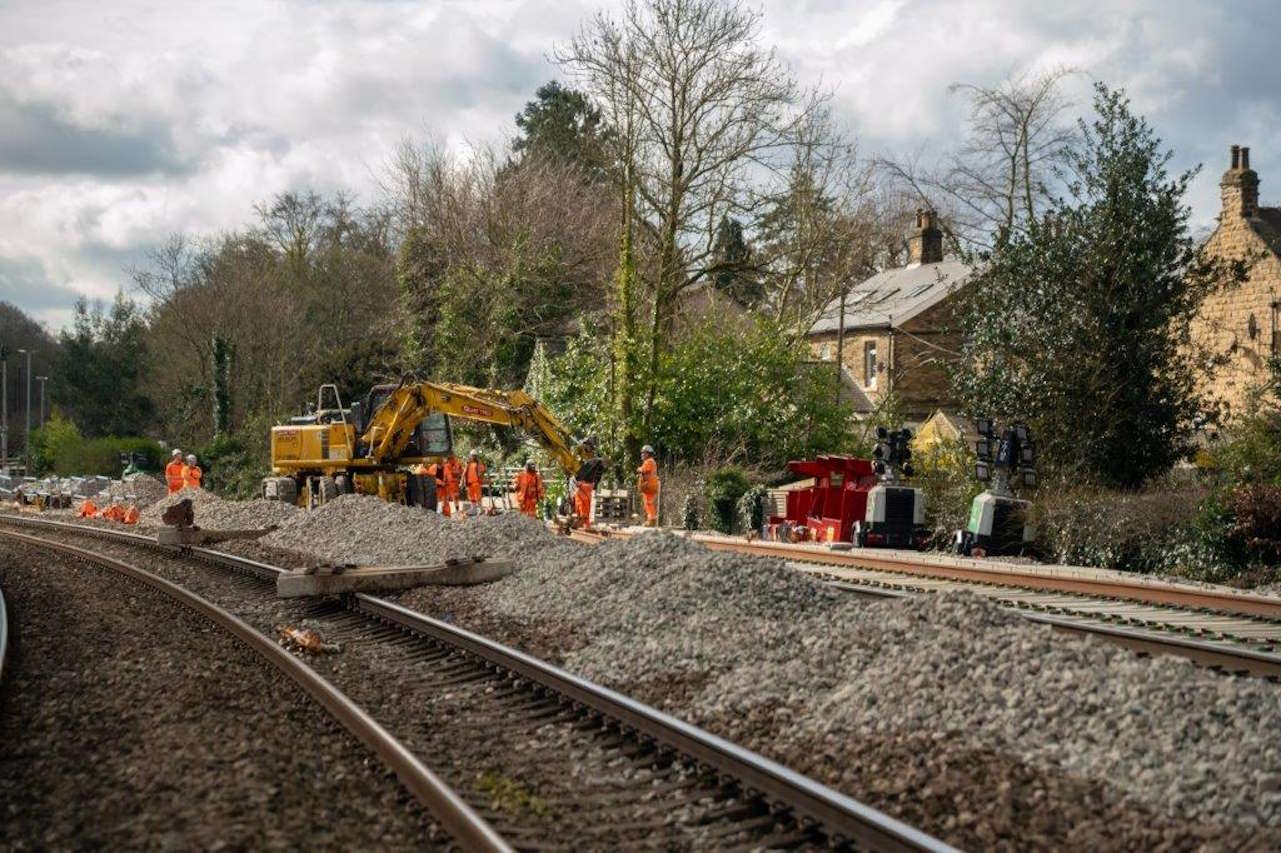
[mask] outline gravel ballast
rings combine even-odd
[[[1281,692],[1268,682],[1222,676],[1175,658],[1147,659],[1099,642],[1051,633],[970,594],[954,593],[868,605],[767,558],[712,551],[672,534],[650,533],[589,548],[569,541],[520,516],[452,520],[366,498],[343,498],[324,508],[289,520],[261,546],[290,549],[312,559],[340,562],[429,562],[433,557],[483,555],[518,559],[521,571],[497,584],[471,590],[419,589],[399,597],[410,606],[518,643],[581,673],[743,742],[859,796],[875,788],[865,771],[867,755],[881,756],[907,778],[950,778],[925,790],[884,793],[872,801],[901,814],[944,789],[962,811],[941,828],[968,847],[988,842],[981,831],[1003,821],[1023,832],[1042,814],[1054,843],[1081,842],[1062,828],[1088,822],[1110,844],[1147,845],[1182,836],[1194,841],[1197,827],[1218,827],[1227,840],[1235,826],[1272,846],[1281,844],[1281,749]],[[958,771],[978,755],[1034,781],[994,800],[977,775],[969,790]],[[1104,801],[1129,808],[1127,826],[1111,830],[1101,823],[1108,809],[1081,804]],[[1093,786],[1089,798],[1071,785]]]
[[[102,570],[19,546],[0,545],[0,585],[8,602],[12,647],[0,691],[0,802],[3,849],[420,849],[443,843],[427,816],[376,759],[291,683],[226,635],[152,591]]]

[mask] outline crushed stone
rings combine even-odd
[[[187,488],[158,500],[143,509],[140,514],[140,525],[159,528],[162,524],[161,517],[166,510],[184,499],[192,500],[196,526],[213,530],[242,529],[254,529],[283,524],[305,512],[292,504],[260,499],[242,501],[226,500],[207,490]]]

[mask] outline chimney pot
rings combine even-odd
[[[1240,150],[1241,169],[1250,169],[1249,160],[1249,147],[1242,146]]]
[[[1236,169],[1240,167],[1240,146],[1235,144],[1231,145],[1231,168]]]

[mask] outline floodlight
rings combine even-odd
[[[975,475],[978,480],[982,481],[986,481],[990,479],[990,468],[987,462],[978,462],[975,466]]]
[[[980,435],[990,437],[992,437],[994,433],[992,420],[989,418],[984,418],[976,420],[976,432]]]
[[[1036,456],[1035,447],[1032,443],[1021,444],[1020,451],[1020,460],[1022,464],[1029,465],[1035,461]]]
[[[1019,443],[1024,443],[1028,441],[1028,434],[1027,427],[1022,424],[1015,424],[1013,428],[1014,429],[1015,437]]]
[[[978,440],[975,444],[975,449],[977,457],[981,460],[990,461],[992,453],[991,439],[986,438]]]
[[[1029,469],[1025,469],[1022,473],[1023,485],[1029,487],[1035,487],[1037,484],[1037,478],[1035,470]]]

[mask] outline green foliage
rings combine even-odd
[[[241,499],[257,497],[261,492],[261,480],[270,471],[266,448],[269,425],[264,421],[252,421],[241,432],[218,435],[197,453],[203,468],[203,487],[224,497]]]
[[[140,432],[148,425],[153,408],[144,385],[147,361],[146,326],[139,308],[122,294],[118,294],[107,314],[98,307],[91,309],[83,298],[76,303],[72,329],[60,332],[58,353],[54,361],[50,392],[55,402],[87,436],[119,435]]]
[[[838,381],[833,371],[807,363],[807,353],[774,324],[763,320],[730,329],[712,320],[691,330],[663,356],[651,427],[651,440],[678,460],[741,459],[762,467],[780,467],[790,458],[802,458],[820,451],[843,447],[849,438],[851,419],[849,407],[838,399]]]
[[[84,438],[71,421],[55,415],[40,429],[33,432],[32,440],[35,471],[42,474],[56,474],[62,476],[85,476],[96,475],[119,477],[122,472],[121,454],[139,454],[146,460],[141,468],[152,473],[161,471],[166,458],[166,449],[157,442],[149,438],[107,436]]]
[[[1145,493],[1111,492],[1094,489],[1084,489],[1041,498],[1034,512],[1040,545],[1047,555],[1062,563],[1138,572],[1157,572],[1219,582],[1240,572],[1241,564],[1228,539],[1232,526],[1231,517],[1213,496],[1196,487],[1173,490],[1155,490]]]
[[[1099,84],[1095,98],[1096,121],[1082,128],[1083,143],[1067,156],[1072,178],[1067,199],[1060,199],[1024,231],[1002,234],[992,255],[968,289],[963,321],[964,352],[954,375],[957,397],[968,402],[970,413],[1029,421],[1038,442],[1042,463],[1068,478],[1086,478],[1121,487],[1134,487],[1168,468],[1185,453],[1202,413],[1194,382],[1203,361],[1191,344],[1188,324],[1205,295],[1226,276],[1242,273],[1202,258],[1188,230],[1187,190],[1195,170],[1171,178],[1165,170],[1172,156],[1123,96]]]
[[[699,529],[699,504],[697,494],[691,492],[686,495],[683,502],[681,512],[682,526],[684,530],[693,532]]]
[[[716,531],[727,534],[733,533],[736,526],[738,502],[749,488],[749,482],[744,470],[735,466],[727,466],[714,471],[707,476],[705,483],[705,492],[710,526]]]
[[[713,249],[715,270],[712,276],[714,285],[742,305],[756,305],[764,298],[764,284],[752,267],[751,251],[746,241],[742,222],[723,215],[718,225]]]
[[[611,134],[604,122],[600,111],[583,92],[560,85],[559,81],[550,81],[537,88],[534,100],[527,103],[514,119],[519,132],[512,144],[513,151],[526,157],[545,158],[560,163],[581,166],[593,179],[603,179],[608,161],[606,144]]]
[[[766,520],[766,506],[768,499],[768,489],[763,485],[756,485],[745,491],[739,500],[737,509],[740,528],[746,532],[760,532]]]
[[[973,472],[974,451],[967,442],[958,439],[935,442],[924,448],[913,448],[912,464],[915,472],[910,484],[924,492],[926,511],[926,523],[930,530],[932,547],[946,548],[954,532],[965,527],[973,499],[983,488],[982,484],[975,480]]]
[[[231,406],[231,371],[232,347],[223,335],[214,335],[212,343],[213,403],[213,429],[215,436],[225,434],[230,426]]]

